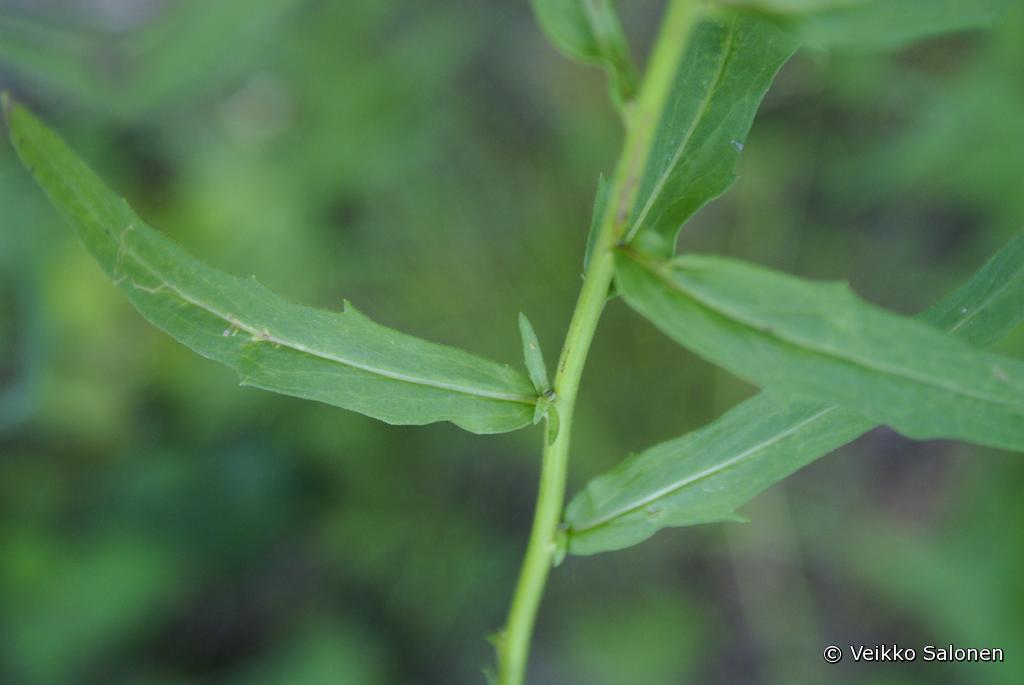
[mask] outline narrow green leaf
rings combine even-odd
[[[705,204],[725,192],[736,178],[734,170],[757,110],[775,75],[798,47],[794,39],[772,22],[754,13],[708,8],[701,8],[675,68],[670,92],[658,117],[650,154],[639,178],[637,189],[629,208],[626,242],[641,234],[645,250],[668,256],[672,253],[679,227]]]
[[[519,328],[521,336],[524,358],[529,376],[537,395],[544,395],[551,387],[540,343],[533,328],[525,314],[520,313],[518,319]]]
[[[606,70],[612,82],[612,88],[617,98],[623,102],[629,101],[635,93],[638,76],[630,55],[629,47],[616,12],[610,0],[531,0],[538,21],[553,44],[569,56],[586,63],[602,65]]]
[[[819,457],[847,443],[873,427],[873,423],[846,409],[808,404],[782,406],[765,392],[732,409],[707,427],[653,447],[630,458],[611,471],[591,481],[571,502],[565,513],[570,527],[570,553],[584,555],[624,548],[643,541],[662,528],[738,520],[735,509],[772,484]]]
[[[901,317],[861,301],[842,283],[813,283],[731,259],[689,255],[664,263],[644,260],[635,253],[620,253],[617,263],[617,284],[627,302],[679,343],[753,383],[792,399],[841,404],[914,438],[955,438],[1008,449],[1024,449],[1024,362],[977,350],[923,323]]]
[[[572,499],[566,511],[566,522],[570,529],[570,552],[577,554],[591,554],[626,547],[640,542],[664,527],[735,520],[735,510],[772,484],[875,427],[875,423],[844,407],[802,404],[783,407],[765,392],[739,405],[705,428],[648,449],[594,480]],[[1024,320],[1024,234],[1013,240],[958,290],[917,318],[977,346],[989,346]]]
[[[990,27],[1008,5],[1008,0],[719,0],[723,5],[749,8],[764,11],[796,34],[804,44],[820,48],[845,47],[859,50],[891,48],[930,36],[957,31]]]
[[[47,128],[23,107],[15,104],[8,112],[12,140],[23,162],[63,215],[75,227],[83,243],[145,318],[200,354],[235,368],[244,384],[340,406],[394,424],[422,424],[447,420],[475,433],[500,433],[530,424],[536,396],[528,379],[510,367],[400,333],[375,323],[348,305],[341,314],[290,303],[252,280],[232,277],[198,262],[166,237],[150,228]]]

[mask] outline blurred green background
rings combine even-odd
[[[0,144],[0,684],[269,685],[480,683],[492,653],[483,636],[501,625],[525,545],[538,471],[539,428],[483,439],[448,426],[392,428],[341,410],[239,387],[231,372],[193,354],[144,322],[100,272],[34,186],[5,141]],[[379,322],[518,364],[517,311],[527,312],[553,357],[574,303],[596,177],[611,170],[622,137],[600,73],[569,64],[545,43],[524,1],[349,0],[0,0],[0,82],[34,107],[150,221],[212,265],[259,280],[296,300],[335,308],[347,297]],[[530,681],[538,685],[815,684],[1015,684],[1024,682],[1024,499],[1021,455],[945,442],[912,443],[882,428],[799,473],[745,508],[752,523],[672,530],[628,551],[569,560],[553,575],[535,642]],[[739,183],[684,230],[684,249],[729,254],[813,278],[846,279],[866,298],[902,313],[918,311],[954,288],[1024,224],[1024,10],[1017,10],[994,31],[934,39],[894,54],[804,54],[787,67],[768,96],[741,161]],[[754,390],[678,348],[616,301],[607,310],[584,382],[574,441],[571,492],[633,451],[707,423]],[[884,643],[1003,647],[1003,664],[823,664],[824,646]],[[637,55],[643,55],[659,17],[660,1],[620,3]],[[1024,331],[1017,330],[999,349],[1021,357]]]

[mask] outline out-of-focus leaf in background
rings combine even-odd
[[[598,64],[605,68],[612,83],[612,92],[621,101],[628,101],[636,92],[638,75],[630,54],[630,48],[614,6],[613,0],[530,0],[539,23],[552,42],[569,56],[584,62]]]
[[[718,0],[721,4],[755,9],[764,12],[792,30],[807,45],[818,48],[840,48],[863,50],[890,48],[931,35],[959,30],[989,28],[1009,5],[1009,0]]]
[[[58,23],[58,7],[40,17],[0,14],[0,59],[41,84],[104,111],[136,116],[165,107],[173,108],[184,95],[195,97],[208,91],[232,71],[237,74],[239,65],[265,41],[272,40],[272,33],[286,15],[302,4],[303,0],[228,0],[212,3],[199,0],[186,0],[171,4],[151,22],[136,31],[121,34],[110,27],[62,26]]]

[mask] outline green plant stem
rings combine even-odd
[[[523,685],[531,640],[541,598],[551,569],[559,551],[558,535],[564,497],[575,402],[587,356],[614,277],[614,251],[626,228],[641,174],[648,159],[658,117],[662,109],[696,13],[696,0],[670,0],[640,93],[636,100],[626,104],[628,132],[622,155],[617,163],[610,198],[604,214],[595,247],[562,349],[553,385],[560,422],[558,435],[550,444],[545,437],[538,495],[531,533],[505,629],[498,639],[499,685]]]
[[[545,438],[538,496],[531,534],[505,630],[499,649],[499,684],[504,685],[522,685],[531,638],[538,608],[557,550],[558,529],[562,511],[575,400],[587,354],[603,308],[611,281],[614,264],[611,253],[607,251],[593,261],[585,279],[569,329],[554,381],[560,424],[557,436],[549,445]]]

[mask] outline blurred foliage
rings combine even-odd
[[[0,682],[16,685],[125,684],[476,683],[491,655],[482,635],[500,625],[530,524],[540,429],[481,439],[447,426],[389,428],[352,414],[236,386],[231,373],[186,351],[146,324],[104,279],[3,145],[0,154]],[[609,171],[621,137],[600,74],[571,65],[546,45],[525,3],[242,0],[3,0],[0,4],[0,83],[31,103],[146,217],[204,259],[305,302],[336,307],[347,296],[382,323],[517,363],[516,312],[527,312],[548,352],[555,350],[574,300],[597,175]],[[766,494],[747,510],[753,523],[670,531],[626,553],[570,560],[555,574],[536,645],[535,683],[1016,683],[1022,681],[1021,583],[1024,466],[1017,455],[947,443],[911,443],[880,429]],[[753,129],[736,188],[701,213],[681,239],[685,249],[729,254],[815,278],[846,278],[866,298],[901,312],[918,311],[954,287],[1024,223],[1024,89],[1024,10],[1017,9],[991,34],[965,34],[927,42],[891,56],[845,52],[804,55],[784,70]],[[686,353],[613,302],[595,344],[578,414],[573,466],[574,488],[634,450],[706,423],[753,390]],[[881,642],[1004,647],[1004,665],[821,665],[824,645]],[[621,3],[635,49],[646,43],[658,18],[659,2]],[[1024,335],[1017,334],[1001,350],[1020,357]]]

